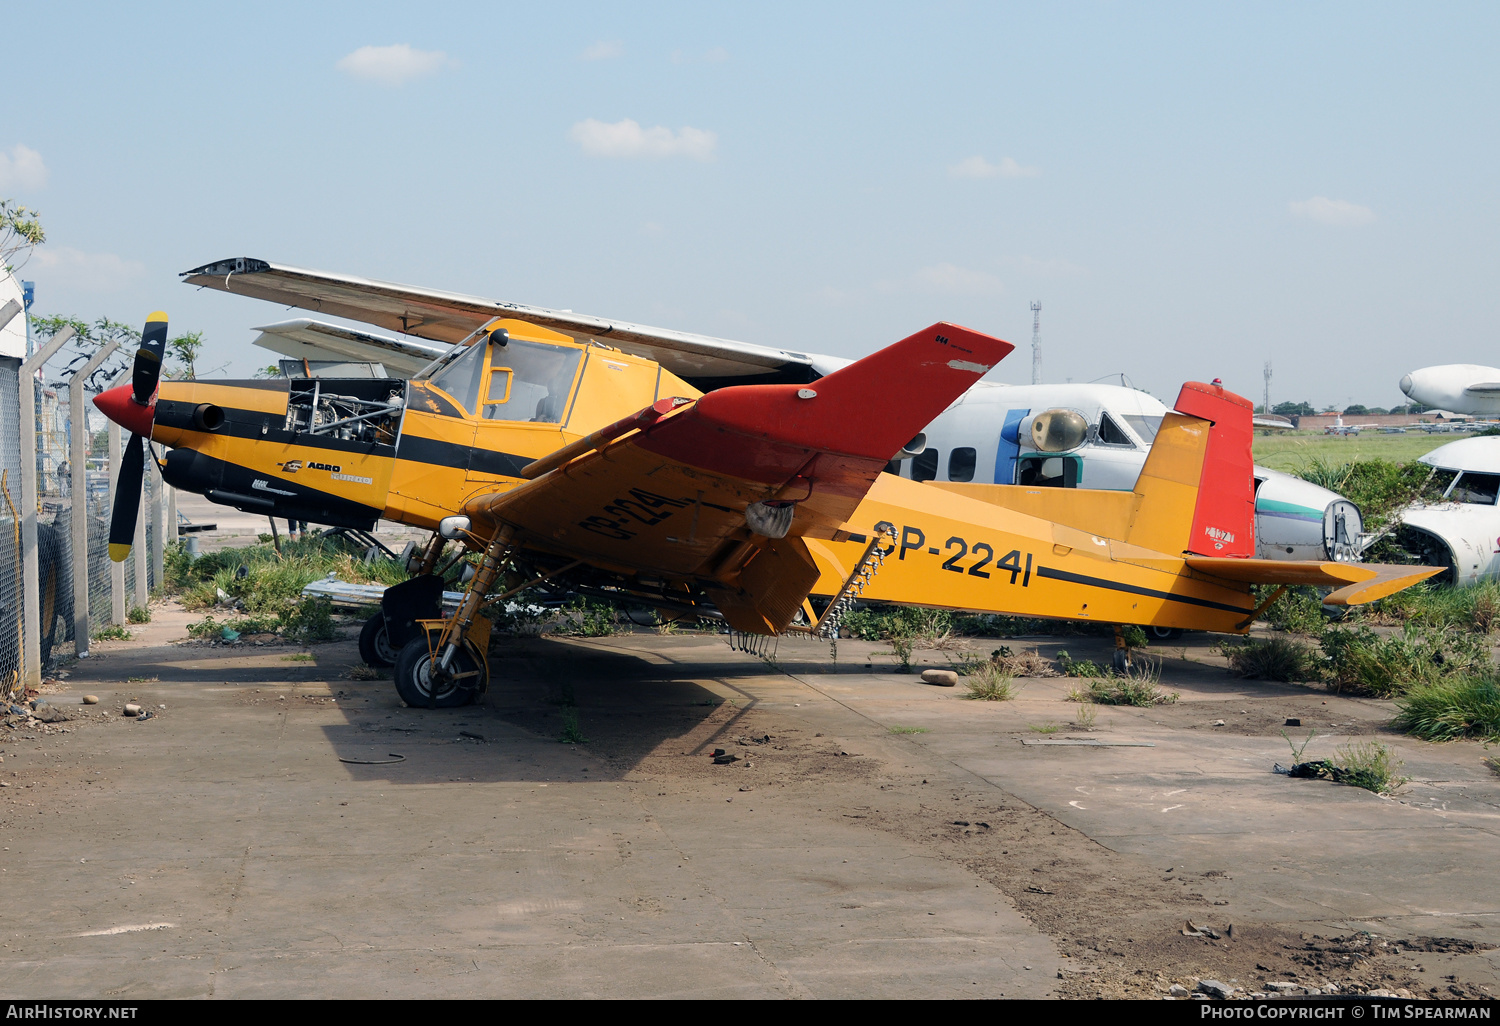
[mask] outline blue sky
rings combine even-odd
[[[244,375],[268,361],[248,329],[289,315],[274,306],[179,285],[176,273],[208,260],[243,255],[813,351],[857,357],[941,318],[999,335],[1022,347],[992,378],[1029,381],[1030,300],[1041,300],[1046,380],[1087,380],[1120,371],[1169,402],[1181,380],[1214,378],[1259,399],[1264,361],[1274,363],[1273,401],[1393,403],[1402,372],[1432,362],[1496,362],[1498,8],[1491,5],[1222,4],[632,5],[121,5],[48,3],[13,11],[6,109],[0,120],[0,194],[41,210],[50,240],[22,274],[37,281],[38,312],[139,321],[157,307],[209,339],[202,366]]]

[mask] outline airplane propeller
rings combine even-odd
[[[121,563],[130,556],[143,487],[146,441],[150,436],[155,414],[155,397],[160,378],[169,322],[165,312],[157,311],[148,317],[134,361],[131,384],[100,393],[94,404],[111,419],[132,431],[122,459],[108,536],[110,560]]]

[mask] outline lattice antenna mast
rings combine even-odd
[[[1263,411],[1266,415],[1270,415],[1272,411],[1269,400],[1270,393],[1269,391],[1272,378],[1272,365],[1271,361],[1267,361],[1264,365],[1263,373],[1265,386]]]
[[[1032,367],[1032,384],[1041,384],[1042,364],[1039,323],[1039,316],[1042,308],[1040,302],[1034,301],[1030,304],[1030,308],[1033,313],[1033,335],[1032,340],[1033,354]]]

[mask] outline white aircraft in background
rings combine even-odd
[[[1399,383],[1400,390],[1413,401],[1434,409],[1457,413],[1492,417],[1500,414],[1500,368],[1469,364],[1433,365],[1403,375]]]
[[[729,384],[809,383],[851,362],[842,358],[790,351],[595,317],[281,265],[251,258],[237,258],[204,265],[183,273],[184,282],[383,327],[406,337],[394,338],[309,319],[297,319],[264,326],[255,344],[284,355],[283,370],[293,375],[328,375],[330,359],[346,365],[333,373],[369,375],[372,367],[350,373],[347,364],[376,364],[375,374],[411,375],[496,316],[512,317],[653,360],[705,392]],[[1133,487],[1167,407],[1146,392],[1107,384],[1013,385],[979,382],[927,427],[887,468],[909,479],[1129,490]],[[1354,504],[1332,492],[1289,475],[1256,466],[1257,554],[1260,558],[1357,560],[1362,521]],[[1269,420],[1263,426],[1290,426]]]
[[[1500,438],[1480,437],[1450,442],[1420,457],[1419,461],[1435,468],[1434,475],[1444,489],[1440,502],[1413,505],[1401,512],[1394,534],[1394,541],[1422,563],[1447,568],[1434,581],[1464,586],[1500,576],[1500,443]]]

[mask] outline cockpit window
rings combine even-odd
[[[449,360],[431,376],[431,382],[459,403],[469,413],[477,412],[486,346],[481,340],[470,345],[460,354]]]
[[[1500,475],[1463,472],[1449,492],[1450,501],[1469,504],[1488,505],[1495,505],[1497,496],[1500,496]]]
[[[512,338],[507,345],[493,347],[489,388],[483,414],[486,419],[548,423],[560,423],[565,413],[574,378],[583,353],[574,348],[533,343]]]
[[[1123,418],[1142,440],[1148,444],[1152,443],[1163,421],[1163,415],[1154,415],[1124,414]]]
[[[1109,413],[1101,413],[1098,431],[1098,439],[1100,443],[1110,445],[1133,446],[1133,442],[1126,433],[1112,418]]]

